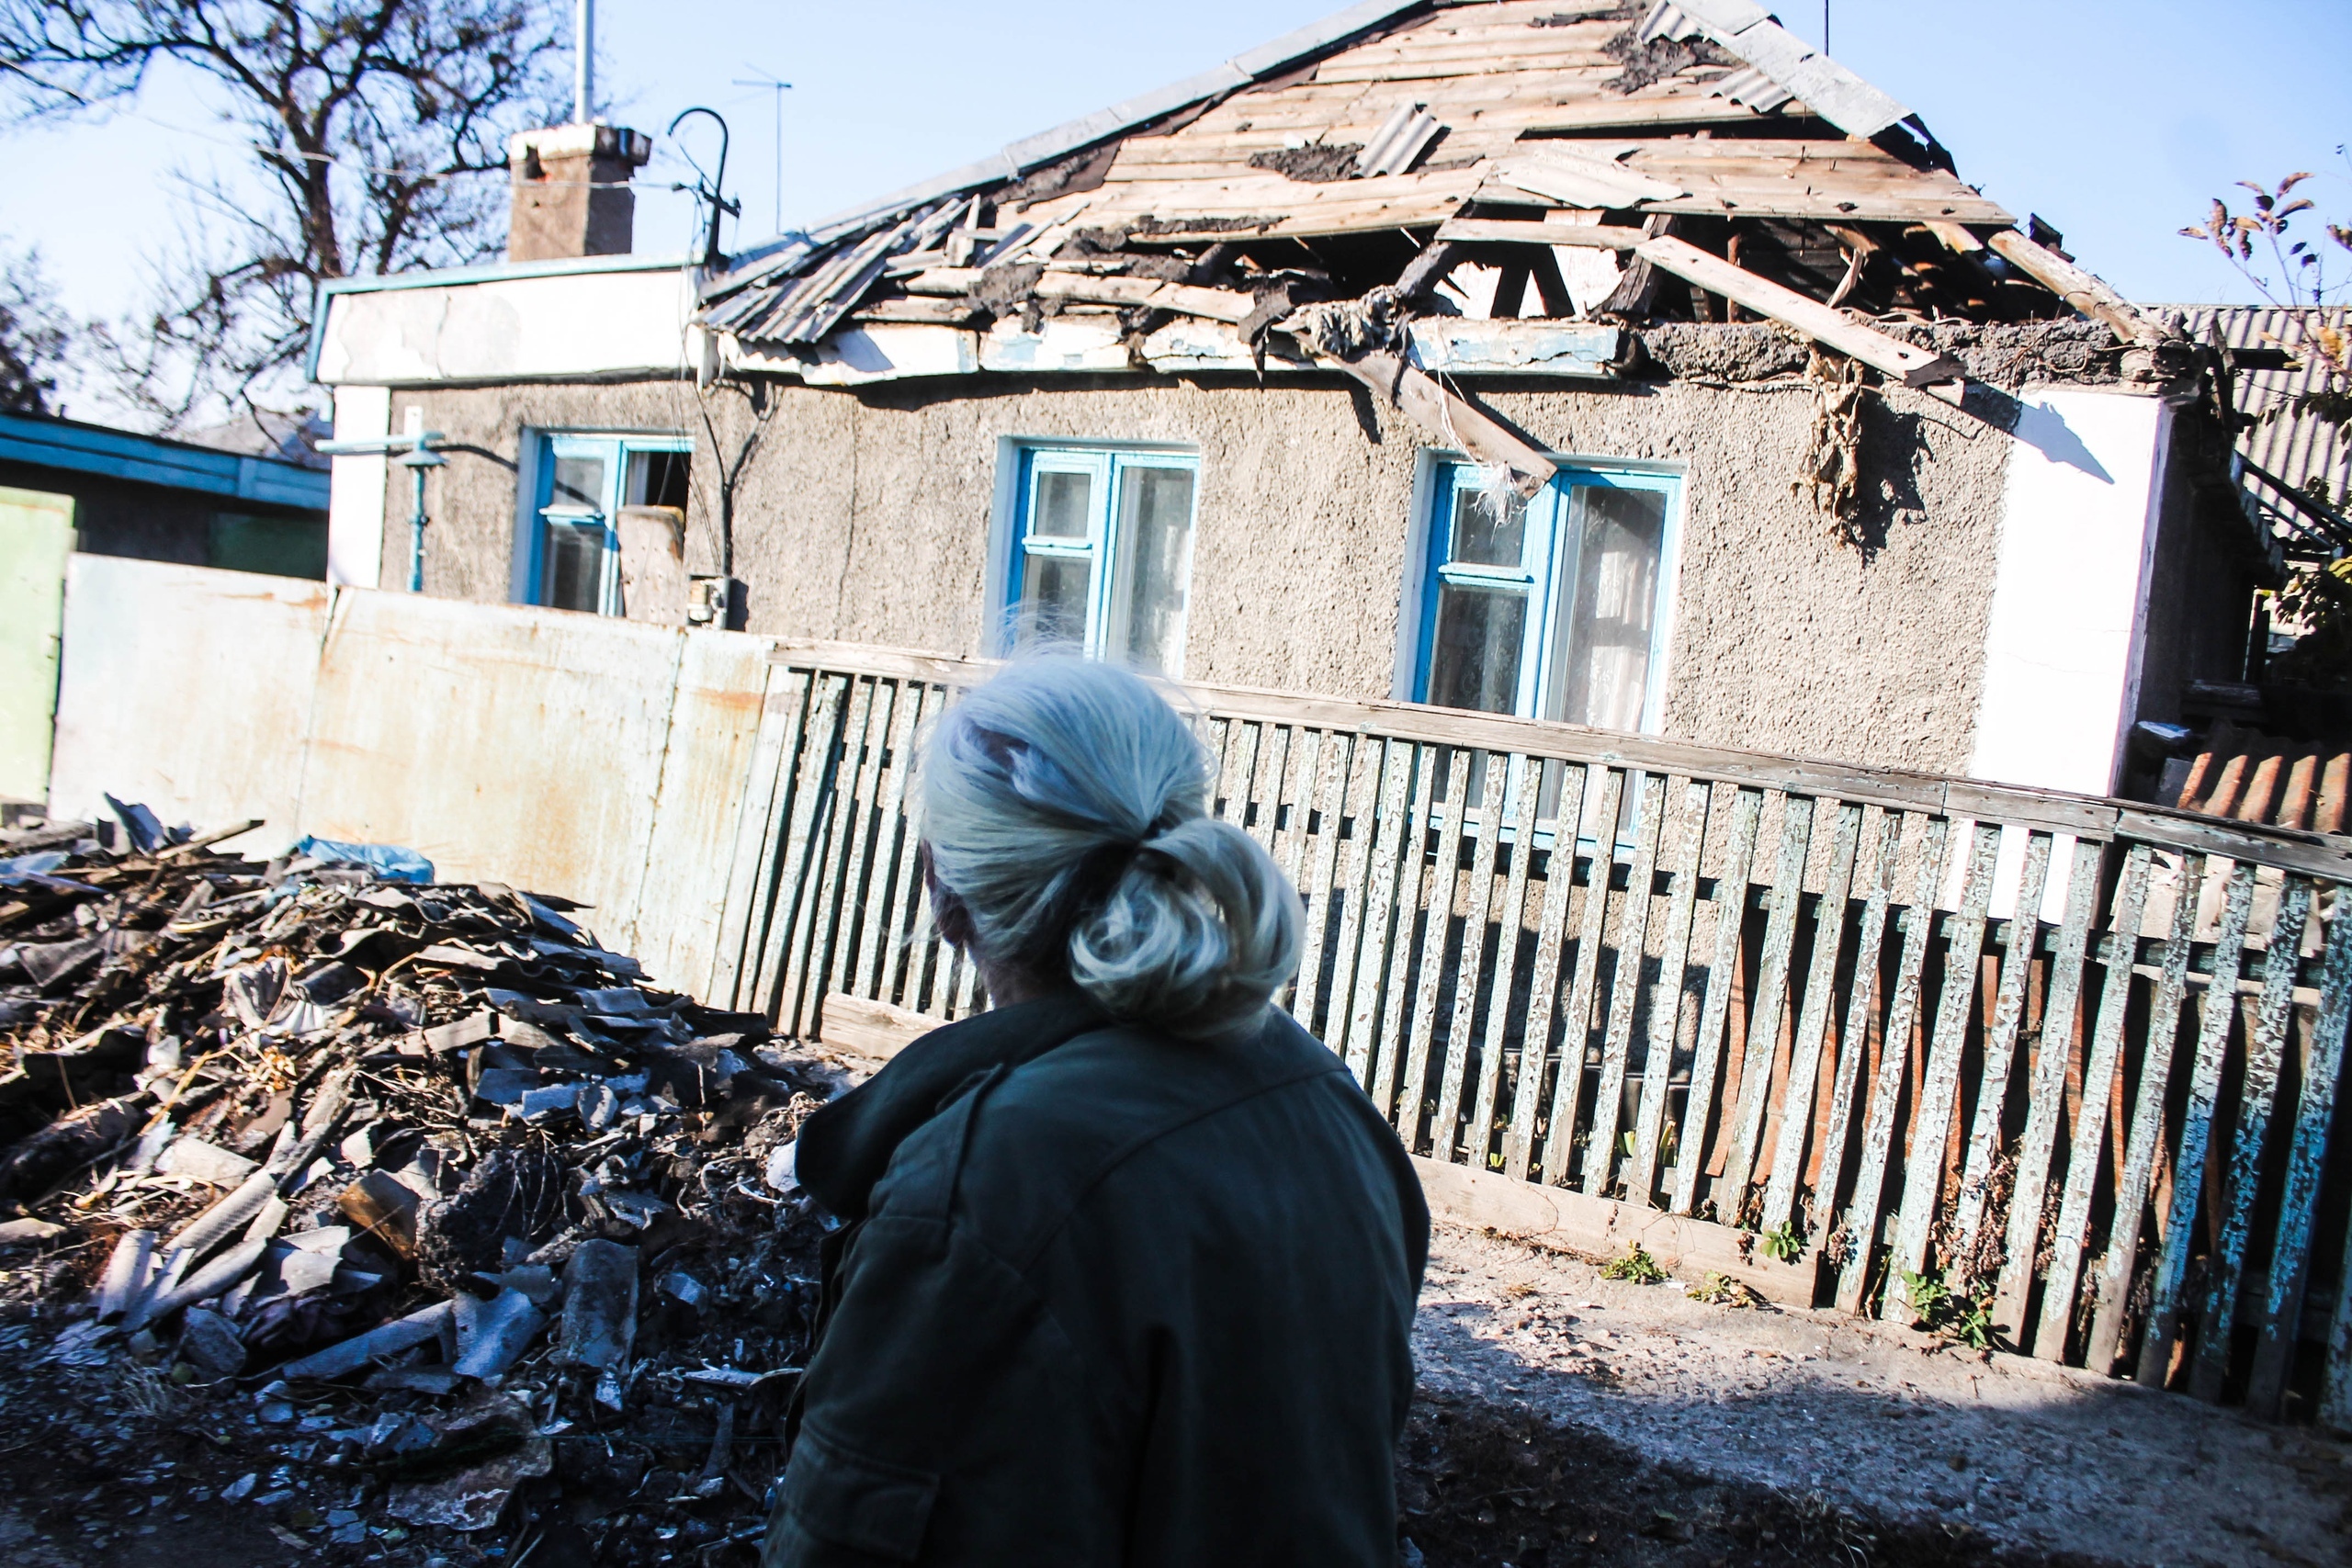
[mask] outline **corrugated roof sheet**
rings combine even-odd
[[[2286,371],[2245,371],[2238,377],[2237,400],[2241,411],[2258,418],[2237,436],[2237,448],[2247,459],[2298,488],[2313,476],[2324,477],[2337,491],[2352,479],[2352,446],[2339,425],[2308,415],[2296,415],[2290,405],[2298,395],[2320,388],[2325,372],[2308,355],[2303,369]],[[2191,336],[2202,342],[2210,324],[2219,324],[2222,340],[2233,348],[2296,347],[2305,324],[2324,320],[2343,331],[2352,331],[2352,307],[2299,310],[2265,307],[2188,307],[2179,309]]]

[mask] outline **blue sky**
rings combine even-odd
[[[2352,138],[2343,62],[2352,59],[2352,5],[2343,0],[1832,0],[1831,53],[1918,112],[1955,154],[1961,175],[2014,211],[2041,213],[2085,264],[2144,302],[2247,299],[2247,289],[2210,251],[2174,235],[2236,179],[2317,169],[2322,207],[2352,216],[2352,173],[2336,149]],[[600,0],[603,68],[617,120],[656,132],[690,103],[720,108],[736,132],[729,177],[755,238],[775,230],[776,178],[772,96],[730,81],[770,72],[796,85],[784,98],[782,207],[786,224],[801,223],[977,157],[1010,141],[1183,76],[1337,8],[1336,0],[1191,0],[1182,6],[1132,0],[1001,0],[991,6],[886,0],[849,6],[729,0]],[[171,170],[238,167],[234,140],[187,83],[162,73],[138,107],[102,123],[0,136],[10,175],[0,194],[0,235],[39,244],[69,305],[82,313],[114,313],[135,302],[141,258],[169,252],[182,230]],[[693,219],[682,197],[650,191],[639,202],[639,249],[682,249]],[[1800,37],[1819,41],[1820,0],[1800,0],[1780,15]],[[675,178],[683,165],[664,148],[647,184]]]

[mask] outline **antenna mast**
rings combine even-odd
[[[573,121],[583,125],[593,122],[594,86],[594,0],[575,0],[575,54]]]

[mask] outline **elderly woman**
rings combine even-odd
[[[1252,839],[1207,814],[1213,760],[1183,719],[1142,679],[1102,664],[1049,656],[1015,663],[950,710],[925,744],[916,797],[939,929],[979,967],[993,1010],[930,1033],[804,1125],[797,1179],[844,1226],[830,1238],[820,1332],[794,1411],[795,1439],[766,1540],[765,1564],[1393,1566],[1397,1555],[1392,1458],[1414,1381],[1408,1339],[1428,1244],[1428,1211],[1398,1142],[1336,1058],[1269,1000],[1296,967],[1298,897]]]

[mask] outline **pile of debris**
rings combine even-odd
[[[164,830],[142,807],[119,807],[119,826],[74,823],[0,839],[0,1188],[4,1310],[51,1368],[140,1370],[180,1401],[220,1402],[287,1462],[233,1483],[313,1544],[420,1537],[469,1560],[492,1527],[627,1529],[652,1559],[684,1546],[755,1541],[775,1463],[777,1422],[806,1350],[824,1220],[790,1190],[788,1146],[805,1115],[860,1074],[854,1060],[771,1042],[764,1021],[667,993],[571,919],[579,906],[498,886],[438,884],[410,852],[310,841],[265,863],[210,849],[254,824],[199,837]]]

